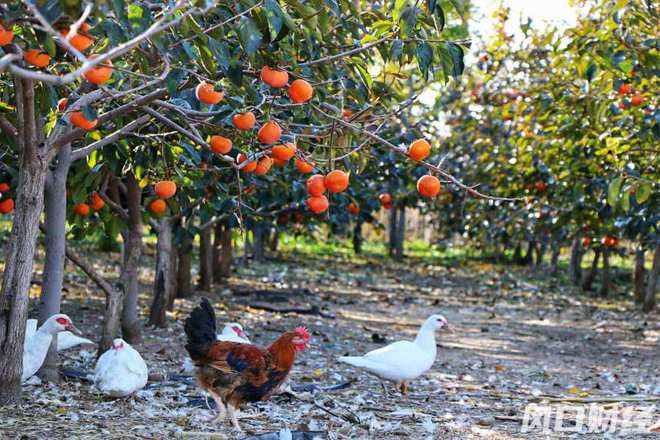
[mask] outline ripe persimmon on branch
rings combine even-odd
[[[525,198],[515,198],[491,196],[480,192],[476,189],[465,184],[451,174],[438,167],[420,160],[419,165],[447,179],[452,183],[461,189],[466,190],[469,194],[479,198],[496,201],[523,201]],[[356,132],[364,134],[375,141],[391,150],[407,157],[406,150],[398,147],[385,139],[366,129],[336,117],[323,111],[319,106],[312,104],[311,106],[318,112],[325,117],[334,121],[339,124]]]

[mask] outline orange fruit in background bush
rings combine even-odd
[[[392,196],[388,193],[381,193],[378,198],[381,205],[389,209],[386,205],[390,205],[391,208],[392,200]]]
[[[247,165],[244,166],[241,170],[247,173],[249,173],[254,172],[258,164],[254,161],[250,161]],[[245,154],[241,153],[237,156],[237,163],[241,164],[247,160],[247,156]]]
[[[288,161],[279,159],[273,157],[273,164],[279,167],[285,167]]]
[[[88,23],[83,23],[80,27],[75,36],[74,36],[69,39],[69,43],[80,52],[83,52],[94,44],[95,39],[89,35],[87,33],[91,27]],[[61,32],[61,36],[67,37],[70,31],[70,27],[68,27]]]
[[[540,181],[535,182],[534,186],[538,192],[544,192],[547,188],[547,183],[543,181],[539,180]]]
[[[625,95],[631,93],[632,89],[631,85],[626,83],[622,83],[620,87],[619,86],[619,91],[618,91],[620,95]]]
[[[417,189],[420,194],[425,197],[436,197],[439,193],[441,189],[441,185],[439,180],[437,177],[430,175],[424,175],[418,180],[417,185]]]
[[[277,122],[273,121],[269,121],[260,128],[258,132],[258,138],[261,143],[266,144],[272,144],[276,142],[280,139],[282,132],[281,128]]]
[[[607,235],[601,238],[601,244],[606,247],[615,247],[619,242],[618,238],[611,236]]]
[[[4,46],[12,42],[14,37],[13,32],[11,29],[5,29],[0,23],[0,46]]]
[[[296,158],[295,165],[297,170],[302,173],[307,174],[313,172],[314,167],[313,166],[313,165],[300,158]]]
[[[93,192],[92,194],[91,201],[92,208],[94,211],[98,211],[104,208],[105,204],[104,200],[101,198],[97,192]]]
[[[79,203],[74,206],[73,210],[74,214],[81,217],[85,217],[88,216],[90,212],[90,208],[88,204],[84,203]]]
[[[268,66],[264,66],[261,71],[260,76],[261,80],[272,87],[277,88],[281,88],[287,86],[289,77],[287,72],[280,70],[276,69],[272,69]]]
[[[153,201],[152,201],[149,206],[149,210],[154,214],[159,215],[164,213],[167,209],[167,205],[165,201],[161,199],[157,199]]]
[[[590,237],[583,237],[582,242],[582,244],[585,248],[586,247],[590,246],[592,242],[592,238]]]
[[[312,86],[306,81],[302,79],[298,79],[293,81],[288,90],[288,94],[291,100],[295,103],[303,103],[308,101],[312,98],[314,91]]]
[[[342,114],[343,118],[347,120],[350,119],[353,114],[353,111],[349,109],[344,109],[342,112]]]
[[[0,193],[5,193],[10,191],[10,185],[7,183],[0,183]]]
[[[241,113],[237,114],[232,117],[232,122],[235,127],[240,130],[249,130],[253,128],[256,124],[256,120],[255,115],[251,112],[247,112],[245,113]]]
[[[351,202],[347,207],[347,209],[351,214],[355,215],[359,214],[360,210],[360,209],[355,203]]]
[[[68,98],[62,98],[58,101],[57,106],[58,110],[60,113],[64,113],[68,105]]]
[[[317,197],[321,195],[326,191],[325,180],[324,176],[320,175],[321,174],[317,174],[312,176],[307,179],[306,186],[308,194],[314,197]]]
[[[631,105],[637,107],[642,105],[644,101],[644,97],[641,95],[633,95],[631,99]]]
[[[306,201],[307,206],[313,213],[317,214],[321,213],[327,210],[329,206],[329,202],[326,196],[322,195],[318,196],[309,197]]]
[[[224,97],[224,93],[220,91],[216,91],[213,85],[203,81],[195,87],[195,95],[197,99],[201,102],[205,104],[212,105],[219,103]]]
[[[424,139],[418,139],[411,143],[408,150],[408,154],[411,159],[418,161],[422,161],[428,157],[430,153],[431,145]]]
[[[294,157],[297,150],[296,146],[291,143],[286,143],[284,144],[277,145],[272,148],[272,157],[277,160],[283,161],[287,161]]]
[[[14,208],[14,203],[13,199],[9,198],[0,202],[0,213],[3,214],[8,214],[12,212]]]
[[[105,83],[111,78],[113,71],[112,67],[109,67],[113,64],[109,60],[102,63],[100,63],[104,65],[97,65],[93,67],[84,73],[83,76],[88,82],[98,85],[101,85]],[[91,60],[97,58],[97,55],[93,55],[88,58]]]
[[[328,190],[333,193],[337,193],[346,190],[349,184],[349,178],[348,174],[341,170],[334,170],[326,175],[325,180],[325,185]]]
[[[50,62],[50,56],[46,53],[38,49],[29,49],[24,54],[24,58],[26,62],[34,66],[39,68],[43,68],[47,66]]]
[[[217,135],[215,135],[210,138],[209,145],[211,149],[214,153],[221,154],[225,154],[229,153],[232,149],[233,144],[231,140],[227,138]]]
[[[256,167],[254,171],[255,175],[262,176],[268,173],[272,166],[273,162],[273,160],[269,157],[267,156],[263,156],[258,162]]]
[[[164,199],[168,199],[175,195],[177,190],[177,186],[176,186],[175,182],[168,180],[164,180],[156,183],[154,187],[155,193],[159,198]]]
[[[91,130],[97,125],[98,121],[97,119],[90,121],[86,119],[82,111],[77,111],[70,114],[70,122],[75,126],[82,129],[87,130]]]

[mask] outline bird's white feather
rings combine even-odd
[[[128,344],[121,340],[115,340],[114,345],[120,342],[124,344],[118,349],[112,348],[101,355],[97,362],[93,379],[96,387],[102,392],[113,397],[124,397],[132,394],[142,389],[146,385],[148,378],[148,369],[146,364],[140,354]]]

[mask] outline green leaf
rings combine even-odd
[[[591,82],[594,78],[597,70],[596,65],[593,63],[591,63],[587,69],[585,73],[585,78],[586,76],[587,81]]]
[[[400,57],[403,51],[403,41],[398,39],[394,41],[393,40],[392,46],[390,52],[390,56],[392,60],[398,60]]]
[[[638,203],[642,204],[648,200],[652,193],[652,189],[651,185],[647,182],[642,182],[637,186],[636,193],[636,199]]]
[[[454,7],[460,16],[464,19],[465,17],[466,9],[464,0],[450,0],[450,2]]]
[[[261,44],[262,39],[262,35],[253,20],[247,17],[243,16],[240,21],[239,30],[238,28],[239,39],[244,50],[249,56],[255,53]]]
[[[269,26],[271,40],[275,40],[282,28],[284,23],[284,20],[282,11],[277,0],[265,0],[264,5],[264,9],[266,12],[266,16]]]
[[[435,27],[438,32],[442,32],[445,26],[446,22],[445,14],[443,8],[438,4],[435,9],[436,20],[434,20]]]
[[[128,19],[131,20],[139,20],[143,18],[143,11],[141,7],[137,5],[133,4],[129,4],[128,9]]]
[[[612,208],[616,208],[619,198],[619,196],[623,179],[622,177],[618,177],[610,182],[608,189],[607,202]]]
[[[97,114],[93,107],[86,105],[87,106],[83,106],[81,110],[82,110],[83,116],[89,121],[96,119],[97,115]]]
[[[464,62],[464,52],[462,48],[458,45],[452,42],[449,42],[445,44],[447,48],[452,61],[452,69],[451,71],[453,76],[456,77],[460,76],[463,72],[465,67]]]
[[[431,46],[427,42],[423,42],[417,45],[416,51],[416,55],[420,72],[421,70],[426,80],[428,77],[428,72],[433,60],[433,50]]]
[[[62,11],[59,0],[48,0],[44,2],[34,2],[41,13],[50,23],[55,22],[62,15]]]
[[[215,57],[217,62],[225,71],[229,69],[231,56],[228,45],[224,42],[221,42],[213,38],[209,37],[208,40],[208,44]]]

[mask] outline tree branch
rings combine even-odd
[[[0,130],[4,132],[14,139],[15,141],[18,136],[18,131],[14,125],[3,115],[0,115]]]
[[[136,128],[144,124],[150,120],[150,116],[144,115],[111,134],[93,143],[75,150],[72,154],[72,161],[75,161],[87,156],[92,152],[114,142],[119,139],[132,132]]]
[[[167,90],[163,88],[140,97],[128,103],[118,107],[103,114],[98,117],[99,124],[112,119],[126,115],[138,107],[166,95]],[[87,132],[82,129],[77,128],[63,134],[51,141],[51,145],[56,149],[63,145],[74,141],[83,137]]]
[[[155,22],[146,30],[132,39],[100,55],[93,59],[83,62],[82,66],[74,71],[64,75],[54,75],[26,69],[10,63],[7,67],[12,74],[20,77],[49,83],[57,85],[64,85],[74,81],[87,71],[96,66],[118,57],[136,47],[143,41],[165,29],[175,25],[188,16],[199,10],[198,8],[194,7],[176,17],[170,21],[166,21],[185,5],[189,3],[187,0],[179,0],[175,5],[162,15],[160,19]]]
[[[472,195],[481,198],[490,200],[511,201],[521,201],[525,198],[513,198],[497,197],[486,195],[467,185],[462,182],[449,173],[438,167],[421,160],[418,164],[439,175],[447,179],[452,183],[460,188],[465,190]],[[405,149],[400,148],[379,136],[363,128],[326,113],[316,105],[311,104],[313,108],[326,117],[336,122],[345,127],[369,137],[393,151],[407,157],[407,153]]]

